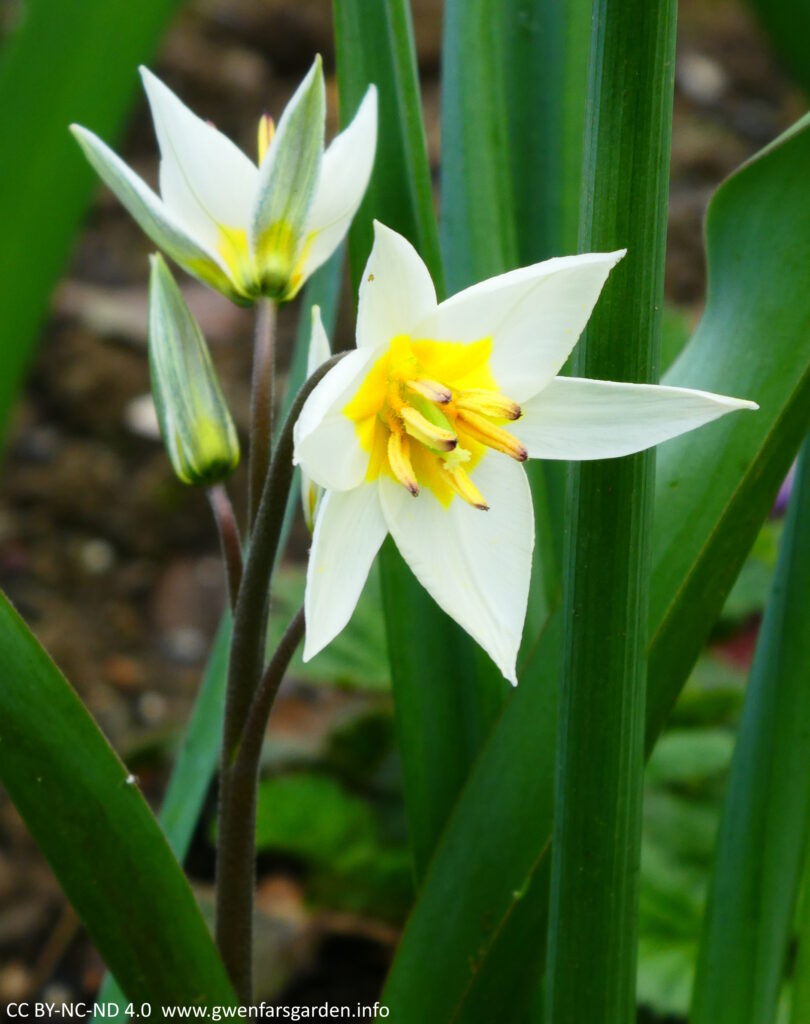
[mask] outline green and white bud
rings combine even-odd
[[[211,486],[230,476],[238,465],[240,454],[237,433],[204,337],[185,300],[162,257],[156,254],[151,259],[149,318],[149,353],[153,396],[163,439],[175,473],[183,483]]]
[[[313,305],[311,313],[311,328],[307,366],[307,377],[309,377],[331,357],[330,343],[322,322],[319,306]],[[302,470],[301,475],[301,497],[304,516],[306,524],[311,533],[314,528],[314,521],[318,506],[324,490],[318,485]]]

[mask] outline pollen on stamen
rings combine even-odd
[[[412,406],[405,405],[398,411],[406,432],[418,442],[437,451],[446,452],[452,451],[457,445],[457,436],[450,430],[430,422],[425,416]]]
[[[395,478],[415,497],[419,494],[419,485],[410,459],[409,442],[404,432],[394,430],[389,434],[387,449],[388,459],[391,470]]]
[[[476,440],[488,447],[506,454],[520,462],[526,461],[528,457],[528,452],[521,442],[512,434],[492,423],[483,416],[468,410],[458,409],[458,418],[465,430]]]
[[[451,465],[446,462],[444,466],[447,481],[454,492],[471,506],[481,511],[488,511],[489,507],[484,498],[467,473],[460,465]]]
[[[519,404],[495,391],[484,389],[469,389],[459,393],[455,399],[457,407],[487,417],[505,419],[514,421],[521,417],[522,411]]]
[[[452,398],[452,393],[450,389],[436,381],[428,379],[421,379],[419,380],[410,380],[406,381],[407,388],[414,393],[419,395],[431,402],[439,404],[446,404],[450,402]]]

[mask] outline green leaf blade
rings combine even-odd
[[[0,778],[106,962],[117,975],[129,1000],[137,1002],[207,1006],[233,1003],[233,994],[222,964],[184,876],[136,784],[100,732],[77,697],[4,596],[0,600],[0,669],[4,682],[0,696]]]
[[[807,624],[810,595],[810,445],[805,443],[796,479],[771,596],[762,625],[749,681],[726,797],[698,963],[691,1017],[695,1024],[742,1024],[774,1020],[793,929],[793,918],[810,818],[810,689],[806,686],[810,670],[810,635]]]

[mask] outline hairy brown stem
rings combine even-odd
[[[272,440],[272,425],[275,369],[275,336],[277,307],[272,299],[259,299],[256,304],[256,313],[251,391],[251,413],[249,447],[249,482],[248,501],[249,529],[251,529],[256,516],[270,459]]]
[[[229,601],[232,611],[235,607],[241,582],[243,568],[241,539],[235,514],[224,484],[219,483],[207,489],[207,493],[219,534],[228,587]]]
[[[266,690],[262,673],[266,639],[266,605],[293,475],[293,428],[311,391],[344,355],[339,353],[320,367],[301,388],[284,423],[266,476],[253,527],[236,605],[228,674],[219,784],[220,815],[218,836],[216,942],[240,1000],[249,1005],[252,995],[252,916],[255,867],[255,808],[257,773],[249,757],[238,756],[254,699]],[[282,663],[272,657],[267,672]],[[279,647],[281,651],[295,623],[297,616]],[[274,676],[270,676],[267,686],[272,687]],[[291,651],[280,672],[286,669]]]

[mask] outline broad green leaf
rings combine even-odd
[[[0,599],[0,779],[105,961],[116,974],[129,1001],[208,1006],[233,1003],[233,995],[223,967],[185,877],[133,778],[113,751],[70,686],[7,601]]]
[[[774,1019],[786,963],[810,819],[810,692],[810,632],[807,627],[810,600],[810,444],[806,442],[793,492],[771,596],[760,633],[750,677],[729,781],[699,959],[691,1016],[693,1024],[763,1024]]]
[[[384,545],[380,558],[387,637],[393,680],[407,806],[416,874],[420,877],[508,685],[485,670],[481,684],[476,686],[478,655],[472,641],[440,611],[415,580],[389,539]],[[353,279],[357,286],[371,247],[372,217],[403,233],[418,247],[430,270],[440,296],[445,290],[430,183],[409,8],[406,0],[385,0],[371,5],[364,0],[334,0],[337,57],[342,123],[348,122],[370,82],[376,82],[380,103],[379,138],[375,169],[366,198],[353,224],[349,244]]]
[[[722,185],[710,205],[707,227],[709,294],[706,312],[694,337],[664,382],[697,386],[759,401],[761,410],[714,424],[659,449],[651,587],[651,636],[648,696],[648,744],[651,748],[749,550],[810,422],[810,295],[805,286],[806,267],[810,266],[810,194],[805,186],[810,163],[810,118],[805,118]],[[454,811],[427,876],[392,969],[384,999],[394,1015],[472,1021],[476,989],[487,984],[501,1002],[500,1019],[506,1019],[537,960],[537,945],[546,931],[547,893],[543,885],[551,826],[556,679],[560,617],[553,615],[537,648],[531,685],[520,685],[499,720]]]
[[[0,307],[3,311],[0,339],[4,365],[0,386],[0,432],[3,428],[37,339],[37,332],[47,312],[50,291],[68,256],[78,225],[97,180],[66,128],[72,122],[84,123],[108,139],[118,133],[138,86],[137,65],[149,59],[171,15],[179,5],[177,0],[83,0],[78,4],[54,0],[25,0],[20,6],[17,23],[3,43],[0,60],[0,221],[4,225],[0,247]]]

